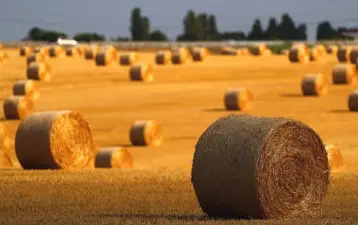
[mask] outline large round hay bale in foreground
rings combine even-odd
[[[22,120],[17,130],[15,140],[15,148],[17,157],[21,165],[25,169],[79,169],[88,168],[94,159],[96,151],[94,147],[92,134],[89,124],[82,114],[72,111],[51,111],[47,112],[37,112]]]
[[[309,49],[304,45],[294,45],[289,51],[288,55],[289,61],[295,63],[299,63],[306,64],[309,60]]]
[[[208,54],[208,50],[205,48],[194,48],[193,51],[192,57],[194,62],[202,61],[206,58]]]
[[[96,54],[95,58],[95,62],[96,66],[107,66],[111,64],[113,60],[113,54],[109,51],[102,51],[97,54]]]
[[[250,104],[253,99],[253,94],[246,88],[231,88],[225,93],[224,100],[224,104],[226,109],[229,110],[235,110],[246,111],[250,108]]]
[[[27,68],[27,78],[30,80],[36,80],[43,81],[47,82],[51,80],[51,69],[50,65],[46,62],[33,62],[29,64]]]
[[[171,52],[169,51],[159,51],[156,53],[155,62],[158,65],[166,65],[170,63],[171,59]]]
[[[301,83],[301,90],[304,96],[323,96],[327,94],[328,93],[327,84],[327,83],[322,74],[306,74],[302,80]]]
[[[5,119],[15,120],[24,118],[31,114],[33,111],[33,104],[32,100],[26,97],[22,96],[11,96],[7,98],[6,98],[3,105],[3,109],[5,117]]]
[[[325,148],[327,152],[329,165],[331,173],[332,172],[337,172],[343,169],[344,165],[344,160],[340,150],[338,146],[336,145],[325,145]]]
[[[95,160],[95,167],[98,168],[132,168],[133,166],[133,160],[132,156],[129,151],[125,148],[121,147],[108,147],[104,148],[101,148],[99,152],[97,152]]]
[[[358,58],[358,47],[355,47],[354,49],[353,47],[350,53],[349,58],[350,63],[355,64],[357,62]]]
[[[151,65],[152,64],[135,64],[137,65],[132,66],[129,71],[130,79],[132,81],[139,81],[152,82],[154,79],[153,72],[152,74],[153,69]]]
[[[131,53],[123,54],[120,55],[119,60],[120,65],[126,66],[130,66],[132,65],[138,61],[138,57],[136,53],[132,52]]]
[[[356,70],[355,66],[351,64],[347,64],[343,63],[343,64],[336,64],[332,71],[332,78],[333,84],[355,84],[356,82]]]
[[[133,146],[161,146],[163,142],[163,139],[161,127],[157,121],[153,120],[148,120],[150,121],[135,121],[132,125],[130,129],[130,140]]]
[[[358,90],[353,90],[349,96],[348,99],[348,105],[349,111],[358,111]]]
[[[32,100],[37,100],[39,97],[39,91],[38,91],[34,81],[30,80],[18,80],[13,86],[13,95],[16,96],[25,96]]]
[[[337,55],[336,55],[339,62],[348,62],[349,60],[350,53],[352,49],[352,47],[348,46],[343,46],[339,48],[337,52]]]
[[[275,219],[291,217],[299,217],[313,214],[313,210],[320,205],[327,191],[329,182],[329,169],[327,155],[324,145],[318,134],[308,126],[301,122],[283,118],[272,118],[247,115],[229,115],[218,120],[208,127],[200,137],[196,145],[192,167],[192,183],[199,203],[203,211],[210,217],[228,217],[262,219]]]
[[[33,62],[44,62],[48,63],[48,56],[43,54],[38,53],[34,53],[34,54],[27,56],[26,61],[27,65],[28,65]]]
[[[13,166],[13,164],[9,156],[6,152],[0,150],[0,169],[5,169],[14,167]]]
[[[32,54],[33,50],[31,47],[25,46],[26,47],[21,47],[19,51],[20,56],[23,57],[21,56],[26,56]]]

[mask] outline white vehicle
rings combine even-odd
[[[65,46],[75,46],[79,43],[75,40],[71,39],[64,39],[58,38],[57,43],[58,45]]]

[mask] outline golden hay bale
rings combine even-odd
[[[135,121],[132,125],[130,129],[130,140],[133,146],[161,146],[163,142],[162,130],[160,125],[157,121],[153,120],[148,120],[150,121]]]
[[[310,61],[314,61],[318,60],[321,55],[320,50],[317,48],[314,48],[310,49]]]
[[[95,59],[96,66],[107,66],[111,64],[113,60],[113,54],[109,51],[100,51],[100,52],[96,54]]]
[[[229,88],[225,94],[224,99],[224,104],[226,109],[229,110],[238,110],[245,111],[249,109],[250,108],[250,104],[253,99],[253,94],[246,88]]]
[[[350,63],[355,64],[356,64],[356,63],[358,59],[358,47],[354,47],[356,48],[352,48],[350,53],[349,58]]]
[[[309,49],[304,45],[294,45],[289,51],[288,55],[289,61],[295,63],[299,63],[306,64],[309,60]]]
[[[137,64],[133,66],[129,69],[130,80],[135,81],[141,81],[152,82],[154,79],[153,72],[152,74],[153,69],[151,65],[152,64]]]
[[[50,65],[46,62],[33,62],[29,64],[27,68],[27,78],[31,80],[38,80],[47,82],[51,80],[51,69]]]
[[[327,152],[330,171],[335,172],[340,171],[344,166],[344,160],[340,150],[338,146],[336,145],[325,145],[325,148]]]
[[[338,48],[336,45],[330,45],[329,47],[328,45],[327,52],[329,54],[337,54]]]
[[[355,84],[356,82],[356,68],[351,64],[336,64],[332,71],[332,78],[333,84]]]
[[[34,53],[34,54],[27,56],[26,62],[27,64],[28,65],[33,62],[43,62],[48,63],[49,58],[47,57],[49,56],[38,53]]]
[[[195,193],[202,210],[210,217],[226,217],[264,219],[278,219],[290,217],[304,217],[312,214],[313,210],[319,206],[327,192],[329,181],[329,167],[326,150],[319,135],[310,127],[299,121],[283,118],[275,118],[246,115],[237,115],[233,114],[219,119],[207,128],[205,132],[201,135],[196,145],[193,159],[191,179]]]
[[[15,147],[17,158],[24,169],[80,169],[87,168],[95,158],[96,149],[94,147],[92,134],[89,124],[81,113],[71,111],[51,111],[47,112],[42,112],[34,113],[22,121],[17,129],[15,141]]]
[[[350,57],[349,58],[350,54],[350,53],[352,49],[352,47],[348,46],[343,46],[339,48],[337,52],[337,55],[336,55],[339,62],[348,62]]]
[[[113,60],[117,60],[118,58],[119,53],[117,49],[113,46],[109,45],[105,45],[105,46],[100,47],[98,51],[99,52],[106,52],[106,54],[110,55],[112,59]]]
[[[221,49],[221,55],[237,55],[239,54],[239,50],[229,47],[225,47]],[[243,51],[242,49],[241,51]]]
[[[64,50],[62,46],[51,46],[49,49],[49,56],[52,57],[56,57],[61,56],[64,52]]]
[[[127,66],[129,65],[130,66],[136,63],[138,60],[139,59],[136,53],[134,52],[130,52],[132,53],[122,54],[120,55],[119,60],[120,65]]]
[[[179,52],[173,52],[171,57],[171,61],[173,65],[178,65],[183,64],[187,62],[188,58],[185,52],[181,51]]]
[[[326,95],[328,91],[327,87],[327,83],[322,74],[306,74],[302,80],[301,83],[301,90],[304,96],[322,96]]]
[[[267,48],[268,47],[264,44],[258,44],[260,45],[251,46],[253,47],[249,48],[250,53],[255,56],[259,56],[264,54]]]
[[[20,50],[20,56],[26,56],[32,54],[33,50],[33,48],[28,46],[24,47],[21,47]]]
[[[4,102],[3,107],[4,114],[6,119],[22,119],[26,117],[32,113],[33,111],[33,104],[32,100],[26,97],[22,96],[11,96],[7,98],[6,98]]]
[[[34,81],[30,80],[18,80],[13,86],[13,95],[16,96],[25,96],[32,100],[37,100],[39,97],[39,91],[38,91]]]
[[[348,100],[348,105],[349,111],[358,111],[358,90],[355,90],[349,95]]]
[[[39,48],[35,48],[33,52],[34,53],[38,53],[48,56],[49,54],[49,48],[47,47],[37,47]]]
[[[247,48],[240,48],[237,50],[237,54],[243,56],[250,54],[249,49]]]
[[[190,50],[188,48],[182,47],[176,47],[172,48],[172,54],[177,53],[182,54],[184,57],[189,58],[191,54],[190,55]]]
[[[87,48],[85,51],[85,58],[86,60],[90,60],[94,59],[97,53],[97,49],[95,48]]]
[[[106,147],[108,148],[103,148],[98,152],[97,152],[95,160],[95,167],[98,168],[132,168],[133,166],[133,160],[132,156],[129,151],[125,148],[121,147]]]
[[[193,61],[199,62],[197,61],[203,61],[208,55],[208,50],[205,48],[194,48],[193,51],[193,56],[192,54]]]
[[[165,65],[170,63],[171,59],[171,52],[169,51],[159,51],[156,53],[155,62],[158,65]]]
[[[327,54],[327,50],[325,46],[321,44],[315,46],[312,48],[316,48],[318,50],[319,56],[322,56]]]
[[[81,50],[80,52],[79,48],[73,47],[68,47],[70,48],[66,48],[65,51],[65,55],[69,57],[71,57],[81,55]]]

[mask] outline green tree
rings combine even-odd
[[[145,16],[146,17],[142,17],[141,22],[142,20],[142,34],[143,32],[142,40],[149,40],[150,32],[150,23],[149,18]]]
[[[141,16],[141,9],[137,7],[133,9],[131,13],[131,24],[130,28],[132,39],[132,40],[136,41],[143,40],[143,20]]]
[[[220,38],[224,40],[246,40],[247,38],[244,32],[240,31],[235,31],[233,32],[224,32],[220,34]]]
[[[67,38],[68,36],[68,35],[62,32],[55,31],[42,29],[38,27],[32,27],[28,32],[28,36],[27,38],[34,41],[41,41],[56,42],[58,38]]]
[[[278,29],[278,27],[277,22],[275,18],[271,18],[270,17],[268,26],[265,32],[265,36],[270,40],[275,40],[279,38]]]
[[[219,40],[220,38],[219,32],[217,26],[216,17],[214,15],[210,15],[208,18],[207,27],[207,39],[210,40]]]
[[[336,38],[339,36],[336,30],[333,28],[332,27],[329,21],[323,21],[319,23],[317,27],[316,39],[319,40],[328,40]]]
[[[183,21],[184,27],[184,31],[182,35],[178,36],[178,38],[176,39],[183,41],[194,41],[198,40],[196,29],[197,29],[197,19],[194,11],[193,10],[189,10],[186,15]]]
[[[261,21],[259,19],[255,19],[255,20],[252,26],[251,30],[248,35],[248,39],[251,40],[264,40],[265,38],[265,36],[262,27]]]
[[[295,24],[293,20],[290,16],[290,15],[286,13],[284,14],[283,14],[281,18],[281,22],[278,27],[279,39],[284,40],[292,40],[296,39],[297,34]]]
[[[167,41],[168,39],[167,37],[162,31],[158,30],[153,30],[155,31],[151,32],[149,39],[149,40],[154,41]]]
[[[202,13],[197,16],[197,31],[198,39],[201,40],[207,40],[208,38],[208,17],[206,13]]]
[[[105,41],[105,36],[101,34],[95,33],[86,32],[82,33],[78,33],[72,38],[79,42],[83,42],[100,41]]]
[[[304,24],[299,24],[296,31],[297,35],[296,33],[296,40],[307,40],[307,26]]]

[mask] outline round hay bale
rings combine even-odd
[[[34,81],[30,80],[18,80],[13,86],[13,95],[16,96],[25,96],[32,100],[37,100],[39,97],[39,91],[38,91]]]
[[[288,55],[289,61],[295,63],[299,63],[306,64],[309,60],[309,49],[304,45],[294,45],[289,51]]]
[[[189,58],[191,54],[190,55],[190,50],[188,48],[182,47],[176,47],[172,48],[172,54],[177,53],[182,54],[185,58]]]
[[[4,151],[1,151],[0,149],[0,169],[12,168],[13,166],[13,164],[8,154]]]
[[[156,53],[155,62],[158,65],[165,65],[170,63],[171,59],[171,52],[169,51],[159,51]]]
[[[161,127],[157,121],[153,120],[148,120],[150,121],[135,121],[132,125],[130,129],[130,140],[133,146],[161,146],[163,142],[162,130]]]
[[[249,110],[251,101],[253,100],[253,94],[246,88],[229,88],[225,94],[224,99],[224,103],[226,110],[236,110],[245,111]]]
[[[15,140],[15,149],[18,160],[24,169],[80,169],[87,168],[94,160],[96,151],[94,147],[92,134],[89,124],[82,114],[72,111],[51,111],[47,112],[42,112],[34,113],[21,122],[17,130]]]
[[[33,50],[31,47],[25,46],[27,47],[21,47],[20,50],[20,55],[21,57],[26,56],[32,54]]]
[[[49,49],[49,56],[52,57],[56,57],[61,56],[62,53],[63,55],[64,50],[62,46],[51,46]]]
[[[352,49],[349,56],[350,63],[355,64],[357,62],[358,58],[358,47],[354,48],[352,48]]]
[[[51,68],[49,64],[45,62],[33,62],[29,64],[27,68],[27,78],[30,80],[38,80],[47,82],[51,80]]]
[[[260,45],[251,46],[253,47],[249,48],[250,53],[255,56],[259,56],[264,54],[267,48],[268,47],[264,44],[258,44]]]
[[[330,54],[337,54],[338,50],[338,47],[335,45],[330,45],[327,49],[327,53]]]
[[[350,54],[350,53],[352,49],[352,47],[348,46],[343,46],[339,48],[337,52],[337,58],[339,62],[348,62],[350,57],[349,58]]]
[[[85,51],[85,58],[86,60],[90,60],[94,59],[96,54],[97,54],[97,49],[93,48],[87,48]]]
[[[71,57],[81,55],[81,50],[79,48],[71,47],[70,48],[66,48],[65,53],[65,54],[67,57]]]
[[[348,105],[349,111],[358,111],[358,90],[355,90],[349,95],[348,100]]]
[[[38,53],[37,53],[27,56],[26,61],[27,65],[28,65],[33,62],[43,62],[48,63],[48,57],[49,56]]]
[[[103,148],[98,152],[97,153],[95,159],[95,167],[98,168],[132,168],[133,166],[133,160],[132,156],[129,151],[125,148],[121,147],[106,147],[108,148]]]
[[[192,54],[193,61],[198,62],[198,61],[202,61],[206,58],[208,54],[208,50],[205,48],[194,48],[193,51],[193,56]]]
[[[132,52],[128,54],[121,54],[119,60],[120,65],[125,66],[130,66],[134,64],[138,61],[138,55],[137,57],[136,53]]]
[[[290,217],[298,217],[312,215],[314,209],[320,205],[327,191],[329,182],[329,169],[327,155],[324,145],[318,134],[308,126],[301,122],[284,118],[272,118],[247,115],[230,115],[219,119],[207,128],[205,132],[201,135],[196,145],[193,161],[191,179],[198,201],[203,211],[210,217],[228,217],[262,219],[278,219]]]
[[[321,55],[320,50],[317,48],[314,48],[310,49],[310,61],[314,61],[318,60]]]
[[[322,74],[306,74],[302,80],[301,83],[301,90],[304,96],[322,96],[326,95],[328,91],[327,87],[327,83],[324,78]]]
[[[332,78],[333,84],[355,84],[356,82],[356,70],[353,64],[336,64],[332,71]]]
[[[343,169],[344,165],[344,160],[340,150],[338,146],[336,145],[325,145],[325,148],[327,152],[329,166],[331,172],[337,172]]]
[[[115,47],[110,45],[106,45],[106,46],[101,47],[99,51],[100,52],[106,52],[106,54],[110,55],[112,59],[111,58],[111,62],[112,60],[116,60],[118,59],[118,55],[119,55],[118,51]]]
[[[130,79],[132,81],[141,81],[152,82],[154,79],[153,72],[152,74],[153,69],[151,65],[152,64],[137,64],[133,66],[132,66],[129,71]]]
[[[32,100],[26,97],[22,96],[9,96],[11,97],[6,98],[3,105],[3,109],[5,117],[5,119],[12,120],[22,119],[28,116],[29,115],[33,112],[33,104]]]
[[[108,51],[102,51],[97,54],[96,55],[95,60],[96,66],[107,66],[111,64],[113,60],[113,56],[112,52]]]
[[[314,48],[318,50],[319,56],[322,56],[327,54],[327,50],[325,46],[321,44],[317,45],[314,47]]]
[[[250,54],[249,49],[247,48],[240,48],[237,50],[237,54],[243,56]]]
[[[237,55],[239,54],[239,50],[229,47],[225,47],[221,49],[221,55]],[[243,51],[242,49],[241,51]]]
[[[173,52],[171,57],[171,61],[173,65],[178,65],[183,64],[187,62],[188,58],[185,52],[184,51],[180,51],[178,52]]]
[[[47,47],[38,47],[34,49],[33,53],[38,53],[48,56],[49,54],[49,48]]]

